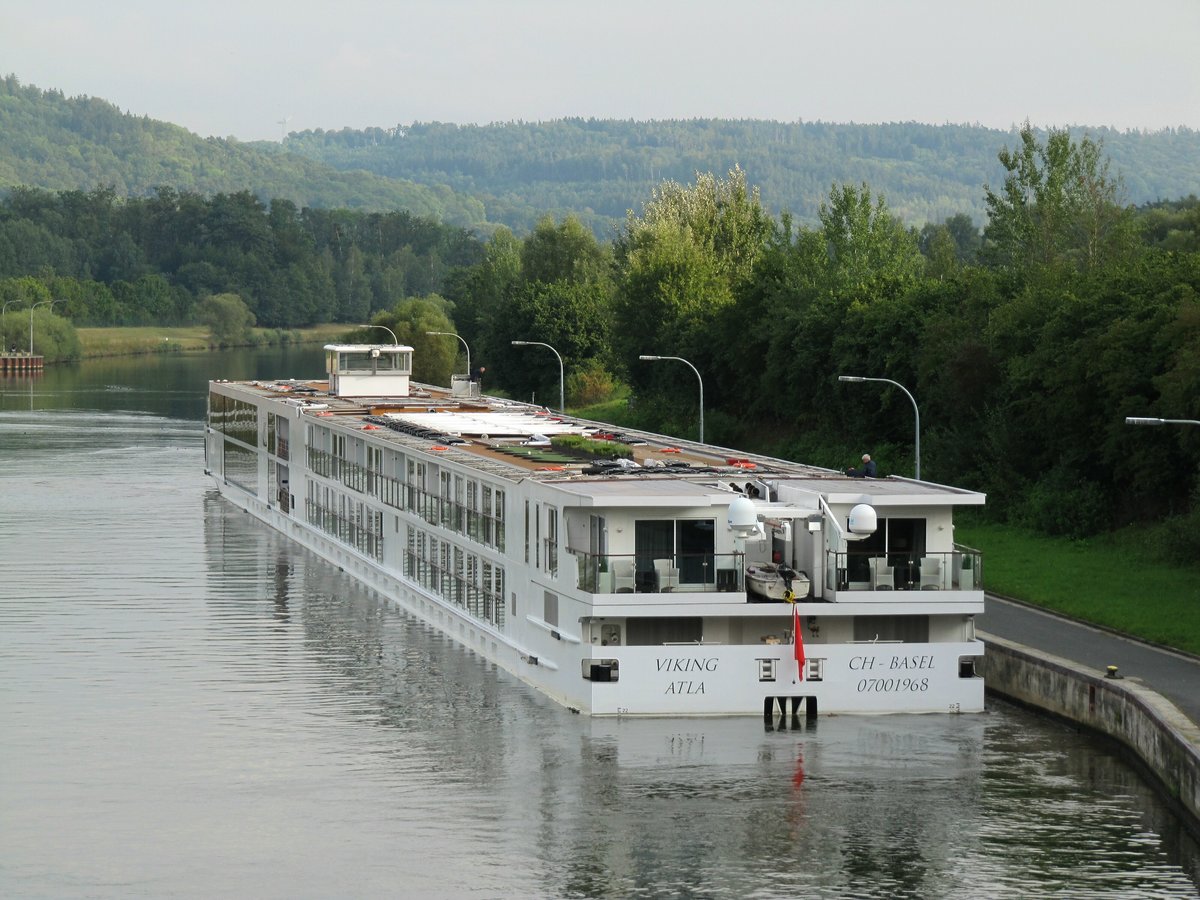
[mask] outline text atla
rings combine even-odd
[[[659,672],[678,673],[712,673],[717,671],[719,661],[715,658],[679,657],[665,657],[656,659],[656,667]],[[669,681],[663,694],[688,695],[705,695],[705,685],[704,681],[687,680]]]

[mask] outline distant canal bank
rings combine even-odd
[[[76,329],[83,359],[119,356],[188,352],[192,353],[215,352],[218,348],[213,345],[209,329],[203,326],[162,327],[158,326],[133,326],[129,327],[81,327]],[[352,327],[344,324],[324,324],[304,328],[283,330],[267,329],[253,329],[253,342],[245,346],[250,348],[289,345],[321,344],[341,337]]]

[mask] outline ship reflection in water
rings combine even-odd
[[[991,701],[986,714],[866,717],[686,719],[592,719],[571,713],[219,499],[202,473],[199,422],[119,413],[27,411],[18,406],[0,414],[0,722],[0,893],[5,896],[518,897],[1014,897],[1018,896],[1195,897],[1199,878],[1196,846],[1150,789],[1106,747],[1064,726]]]

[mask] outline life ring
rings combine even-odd
[[[665,453],[678,454],[682,452],[680,448],[676,447],[663,447],[660,452]]]
[[[739,461],[731,464],[733,467],[745,470],[751,470],[756,468],[756,464],[749,461]]]
[[[430,448],[433,451],[445,451],[449,449],[447,446],[439,445],[435,445]]]
[[[553,465],[547,466],[539,467],[538,471],[565,471],[564,467],[560,465]]]
[[[362,426],[361,430],[377,430],[378,426],[371,424],[367,424]]]

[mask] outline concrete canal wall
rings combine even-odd
[[[1137,755],[1190,817],[1193,829],[1200,829],[1200,728],[1162,696],[1130,679],[1116,679],[1066,660],[997,637],[980,634],[986,645],[983,674],[989,691],[1076,722],[1116,739]]]

